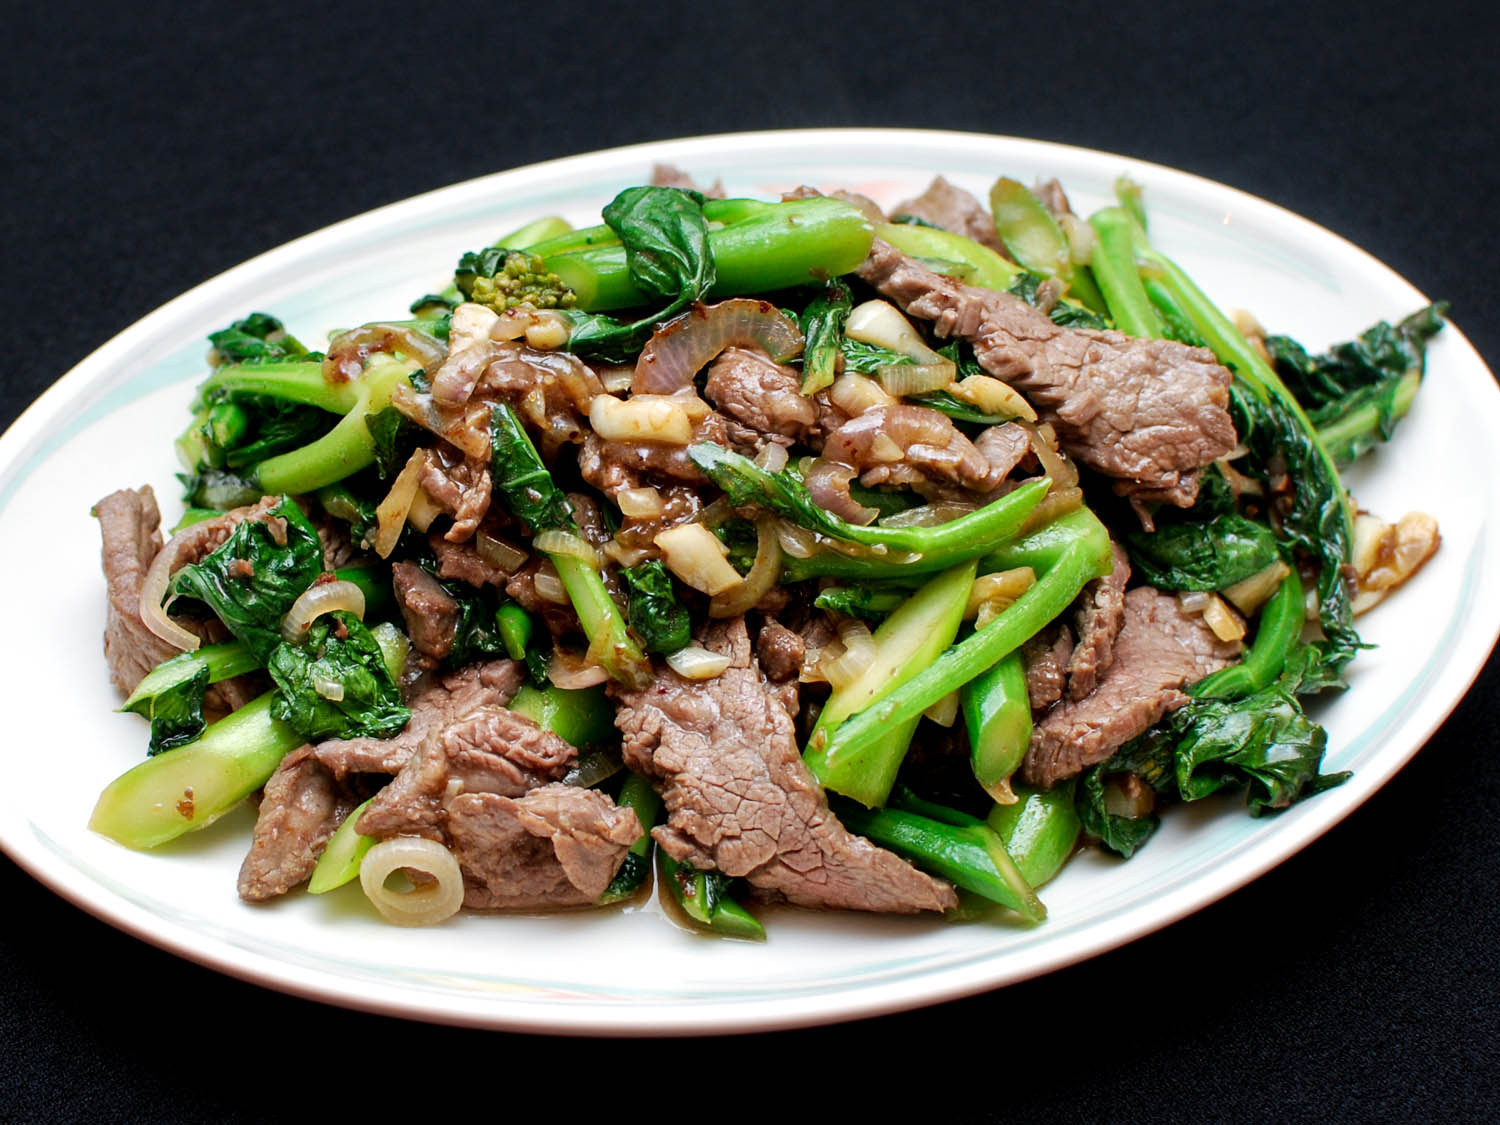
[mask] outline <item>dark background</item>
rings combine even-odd
[[[1492,363],[1500,357],[1494,280],[1497,46],[1490,3],[1205,5],[1196,17],[1159,5],[912,5],[899,11],[825,4],[547,8],[337,5],[215,12],[211,6],[10,7],[6,21],[4,304],[20,325],[1,378],[0,425],[98,345],[179,292],[285,240],[408,195],[515,165],[638,141],[734,130],[847,125],[940,127],[1038,137],[1124,153],[1219,179],[1298,211],[1371,251],[1431,296],[1451,299],[1455,321]],[[793,1112],[789,1082],[808,1111],[893,1115],[909,1094],[937,1118],[1493,1120],[1500,1116],[1500,961],[1496,662],[1418,759],[1349,819],[1276,871],[1198,915],[1095,961],[993,994],[843,1027],[695,1042],[573,1041],[431,1027],[324,1007],[217,976],[111,930],[0,862],[0,1119],[257,1120],[282,1112],[283,1092],[309,1083],[317,1101],[360,1116],[482,1097],[490,1114],[516,1112],[506,1091],[542,1085],[568,1116],[591,1109],[684,1116]]]

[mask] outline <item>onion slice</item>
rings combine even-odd
[[[690,644],[665,657],[670,668],[680,676],[687,680],[700,681],[715,678],[728,669],[732,662],[732,657],[713,652],[697,644]]]
[[[426,371],[435,374],[447,355],[446,346],[427,334],[406,325],[390,323],[371,323],[339,334],[331,338],[323,364],[324,378],[330,382],[346,382],[358,377],[370,355],[376,353],[398,353],[413,359]]]
[[[340,580],[316,582],[298,597],[282,620],[281,633],[285,640],[295,643],[304,638],[317,616],[336,611],[346,611],[363,620],[366,604],[363,591],[353,582]]]
[[[183,651],[195,651],[202,641],[199,637],[170,618],[162,605],[172,576],[171,565],[174,553],[164,547],[155,557],[144,579],[139,600],[139,614],[142,622],[150,632],[165,642]]]
[[[757,549],[753,565],[741,584],[711,598],[708,612],[711,618],[727,618],[740,616],[755,606],[774,587],[780,571],[781,551],[774,518],[762,515],[757,521]]]
[[[779,364],[801,353],[805,341],[797,324],[770,302],[747,298],[732,298],[714,305],[697,305],[659,327],[640,354],[631,383],[632,393],[670,394],[690,384],[698,371],[728,347],[758,348]]]
[[[413,926],[434,924],[454,915],[462,905],[464,894],[463,876],[458,861],[448,849],[436,841],[418,837],[401,836],[382,841],[371,848],[360,863],[360,881],[365,894],[385,919],[399,925]],[[387,888],[386,881],[393,873],[404,869],[416,870],[431,878],[414,889],[404,892]]]

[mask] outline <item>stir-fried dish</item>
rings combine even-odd
[[[1115,204],[1080,218],[1057,183],[995,182],[988,205],[943,179],[887,212],[864,196],[803,188],[771,202],[698,191],[676,170],[658,168],[653,184],[622,190],[591,229],[544,217],[459,260],[451,285],[390,319],[337,331],[315,352],[260,312],[211,335],[210,372],[177,445],[188,510],[165,541],[151,488],[115,492],[98,503],[108,595],[105,653],[124,708],[149,720],[148,755],[103,790],[90,826],[127,846],[147,849],[204,826],[258,793],[258,817],[238,885],[247,902],[358,882],[384,917],[418,925],[466,908],[531,911],[632,901],[654,883],[690,924],[730,936],[764,937],[758,904],[1043,919],[1037,891],[1083,845],[1128,857],[1148,841],[1163,807],[1236,787],[1253,816],[1277,811],[1344,780],[1321,770],[1327,736],[1302,705],[1333,688],[1361,646],[1353,619],[1414,573],[1439,545],[1435,521],[1417,512],[1390,523],[1357,508],[1338,470],[1390,436],[1414,398],[1443,308],[1425,308],[1318,355],[1219,308],[1151,241],[1138,187],[1122,179]]]

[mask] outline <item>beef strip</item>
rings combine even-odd
[[[1185,613],[1176,597],[1145,586],[1129,590],[1124,596],[1124,623],[1114,644],[1114,659],[1092,692],[1081,700],[1060,702],[1036,723],[1021,771],[1023,781],[1047,788],[1109,757],[1114,750],[1145,731],[1166,714],[1189,701],[1180,689],[1233,662],[1241,650],[1240,642],[1221,642],[1199,615]]]
[[[991,468],[990,480],[1002,481],[1032,453],[1030,436],[1025,428],[1018,422],[1007,422],[987,427],[976,436],[974,446]]]
[[[1044,419],[1054,425],[1064,448],[1075,458],[1116,480],[1115,489],[1140,501],[1161,501],[1184,507],[1194,503],[1201,469],[1232,450],[1237,438],[1227,408],[1230,374],[1209,351],[1172,341],[1136,339],[1115,331],[1067,330],[1010,294],[967,286],[928,269],[878,238],[858,274],[911,315],[930,320],[938,337],[960,336],[972,342],[981,367],[1021,391]]]
[[[471,539],[489,508],[492,490],[492,479],[489,464],[472,457],[449,457],[436,451],[427,457],[419,479],[423,489],[439,509],[452,517],[452,524],[442,538],[451,543],[462,543]]]
[[[461,581],[478,588],[487,585],[504,586],[512,574],[486,561],[478,552],[472,542],[454,543],[449,541],[442,535],[434,533],[428,537],[428,543],[437,560],[439,578]]]
[[[392,739],[362,738],[329,740],[315,746],[315,756],[340,779],[354,773],[398,773],[417,749],[446,726],[481,708],[502,707],[513,697],[522,682],[523,668],[517,661],[503,659],[468,665],[457,671],[426,682],[407,702],[412,715],[406,727]]]
[[[1111,541],[1113,568],[1110,574],[1094,580],[1085,587],[1075,617],[1077,640],[1067,664],[1068,698],[1076,702],[1092,692],[1113,661],[1115,641],[1123,625],[1125,588],[1131,572],[1127,553],[1119,544]]]
[[[1055,177],[1045,181],[1039,182],[1032,188],[1032,192],[1049,212],[1055,217],[1060,218],[1065,215],[1073,214],[1070,203],[1059,181]]]
[[[485,706],[449,723],[422,740],[394,780],[377,794],[355,825],[361,834],[381,838],[406,834],[444,840],[447,799],[462,791],[517,796],[549,781],[561,779],[577,755],[574,748],[553,733],[541,730],[531,719],[500,706]]]
[[[1004,255],[1005,249],[997,233],[994,221],[987,209],[970,193],[939,176],[917,197],[899,204],[891,210],[894,216],[909,215],[947,230],[967,237]]]
[[[800,673],[806,653],[805,641],[800,634],[772,620],[764,625],[756,641],[756,656],[769,679],[776,683],[796,680]]]
[[[957,900],[949,885],[920,872],[904,860],[847,831],[829,809],[823,793],[798,753],[791,714],[767,687],[753,654],[743,617],[712,623],[699,640],[706,648],[731,657],[731,667],[712,680],[693,683],[662,667],[651,686],[642,692],[622,692],[616,722],[624,737],[623,754],[627,765],[651,778],[664,797],[668,820],[652,834],[669,856],[698,868],[746,878],[754,886],[799,905],[908,913],[950,908]]]
[[[163,547],[159,510],[150,485],[136,490],[120,490],[101,499],[92,509],[100,522],[102,567],[106,581],[107,601],[104,648],[111,681],[123,695],[128,695],[148,672],[165,659],[178,655],[180,650],[153,634],[140,618],[140,596],[146,573]],[[263,503],[238,509],[192,526],[173,538],[174,571],[187,563],[198,561],[222,543],[241,520],[267,511],[272,504]],[[204,706],[213,711],[226,713],[236,709],[260,693],[260,676],[250,675],[228,679],[207,688]],[[224,640],[227,634],[217,622],[178,618],[181,624],[211,643]]]
[[[927,494],[947,484],[985,493],[998,486],[1003,478],[980,451],[969,441],[947,416],[928,407],[900,403],[867,409],[832,433],[822,447],[825,460],[854,467],[865,486],[906,486]]]
[[[577,357],[565,352],[539,350],[518,344],[496,344],[497,356],[486,368],[475,392],[479,398],[503,400],[511,404],[539,437],[538,443],[542,456],[549,461],[563,444],[578,443],[590,432],[587,422],[590,400],[604,389],[597,375]]]
[[[331,771],[317,759],[312,746],[303,746],[285,757],[265,786],[250,849],[239,872],[238,893],[245,901],[259,902],[285,893],[309,878],[331,834],[359,803],[355,790],[335,779]]]
[[[391,569],[393,590],[414,649],[435,664],[448,656],[453,648],[461,608],[458,601],[446,592],[438,581],[416,564],[402,561],[394,563]]]
[[[1062,698],[1067,682],[1067,667],[1074,645],[1073,635],[1066,625],[1056,624],[1047,627],[1024,643],[1021,649],[1022,658],[1025,669],[1029,704],[1034,712],[1044,711]]]
[[[706,397],[732,419],[761,434],[805,441],[818,431],[818,410],[810,399],[800,394],[800,376],[795,370],[775,362],[761,351],[734,347],[724,350],[710,365],[704,391]]]
[[[537,788],[517,798],[488,793],[463,793],[448,801],[447,830],[465,878],[464,906],[475,909],[530,909],[588,905],[594,902],[610,884],[643,827],[633,809],[620,807],[600,791],[554,783]]]

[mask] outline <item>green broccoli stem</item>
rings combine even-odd
[[[852,272],[866,257],[873,237],[870,224],[859,210],[837,199],[819,197],[767,205],[736,222],[708,233],[717,280],[705,296],[713,299],[782,289]],[[546,256],[543,265],[577,295],[577,308],[590,313],[646,306],[653,302],[632,283],[624,247],[618,243]]]
[[[1146,338],[1159,338],[1162,334],[1162,324],[1142,283],[1135,260],[1136,228],[1134,221],[1124,209],[1117,207],[1103,208],[1091,216],[1089,222],[1096,233],[1097,239],[1091,261],[1092,271],[1104,298],[1115,327],[1127,335]]]
[[[1015,603],[969,637],[950,648],[914,676],[835,728],[823,752],[830,770],[835,772],[847,761],[857,761],[893,727],[913,719],[949,693],[956,691],[1015,650],[1072,603],[1087,582],[1109,572],[1112,562],[1106,532],[1101,546],[1097,536],[1085,532],[1063,549],[1053,565]]]
[[[1021,270],[992,249],[962,235],[938,228],[901,223],[883,223],[876,226],[875,232],[882,239],[904,253],[919,258],[959,266],[960,279],[968,284],[1001,291],[1010,289]]]
[[[991,188],[990,201],[997,234],[1013,258],[1027,269],[1062,281],[1073,298],[1095,312],[1107,312],[1105,302],[1089,269],[1073,260],[1073,247],[1058,221],[1038,198],[1020,182],[1009,178],[1000,178]]]
[[[897,608],[873,633],[874,657],[868,668],[851,682],[836,688],[825,702],[804,751],[804,760],[822,786],[874,808],[885,803],[918,723],[921,711],[886,725],[857,752],[835,757],[828,751],[834,737],[849,716],[866,709],[895,692],[951,645],[959,629],[974,581],[976,564],[971,560],[938,574]]]
[[[650,871],[650,861],[653,844],[651,830],[660,821],[663,808],[662,800],[650,783],[642,776],[632,771],[627,776],[616,799],[617,807],[634,809],[641,826],[641,834],[630,847],[622,864],[611,883],[596,901],[600,906],[622,901],[636,895]]]
[[[354,826],[371,803],[372,797],[352,810],[329,838],[309,880],[308,891],[313,894],[322,894],[349,883],[358,877],[363,857],[379,841],[375,838],[359,835]]]
[[[560,233],[526,245],[514,247],[545,258],[557,254],[604,246],[619,245],[619,235],[607,225],[601,224]],[[779,204],[749,198],[704,199],[703,214],[706,221],[721,226],[729,225],[764,213]]]
[[[1008,804],[1015,799],[1009,779],[1021,762],[1028,747],[1033,725],[1024,664],[1017,650],[1003,658],[960,690],[960,702],[970,743],[972,768],[976,779],[998,804]]]
[[[507,602],[496,608],[496,626],[509,657],[514,660],[524,660],[530,643],[534,626],[529,614],[520,606],[512,602]]]
[[[1046,910],[1011,858],[998,834],[976,818],[921,802],[918,806],[928,813],[941,812],[941,819],[904,808],[869,810],[850,804],[838,807],[839,820],[850,830],[913,861],[918,866],[972,892],[1017,911],[1028,922],[1035,924],[1045,920]]]
[[[533,720],[541,728],[552,732],[579,749],[609,743],[617,735],[613,723],[614,709],[602,685],[581,689],[563,689],[550,684],[540,688],[524,684],[509,703],[508,708]]]
[[[990,811],[985,823],[1000,836],[1022,877],[1033,887],[1040,887],[1054,877],[1075,850],[1082,825],[1075,806],[1075,783],[1072,779],[1049,790],[1041,790],[1022,785],[1015,786],[1016,802],[1006,805],[998,805]]]
[[[1341,484],[1336,464],[1301,405],[1284,384],[1271,366],[1177,264],[1145,242],[1143,232],[1137,232],[1136,256],[1160,281],[1165,289],[1190,320],[1195,330],[1222,364],[1232,369],[1237,376],[1261,402],[1275,400],[1289,413],[1305,433],[1334,488],[1343,527],[1346,558],[1353,541],[1353,510],[1347,491]]]
[[[728,894],[729,879],[718,872],[701,872],[685,864],[679,864],[661,849],[656,849],[661,871],[661,881],[676,904],[693,924],[720,936],[762,941],[766,936],[763,924]]]
[[[145,713],[155,697],[193,678],[205,667],[208,671],[208,683],[215,683],[257,670],[261,665],[252,653],[237,640],[220,644],[204,646],[194,651],[181,653],[158,664],[139,682],[118,710]]]
[[[1288,574],[1262,610],[1254,642],[1241,662],[1213,673],[1186,689],[1195,698],[1239,699],[1254,694],[1270,686],[1280,675],[1291,653],[1300,642],[1306,612],[1303,587],[1295,567]]]
[[[278,693],[273,689],[210,726],[198,740],[143,761],[115,779],[102,791],[88,824],[91,829],[135,850],[154,847],[213,822],[266,783],[284,756],[305,741],[291,725],[271,716]],[[407,639],[391,626],[381,625],[372,630],[392,675],[399,676],[408,650]]]
[[[1336,464],[1347,465],[1388,434],[1391,426],[1408,412],[1420,387],[1423,375],[1421,369],[1414,369],[1401,376],[1386,403],[1365,400],[1335,419],[1317,427],[1317,436]]]
[[[343,417],[326,435],[306,445],[260,462],[251,472],[251,478],[264,491],[270,493],[305,493],[339,481],[375,462],[375,443],[365,417],[380,411],[390,404],[393,393],[398,386],[409,385],[410,372],[405,364],[390,357],[376,356],[358,379],[352,381],[354,397]]]

